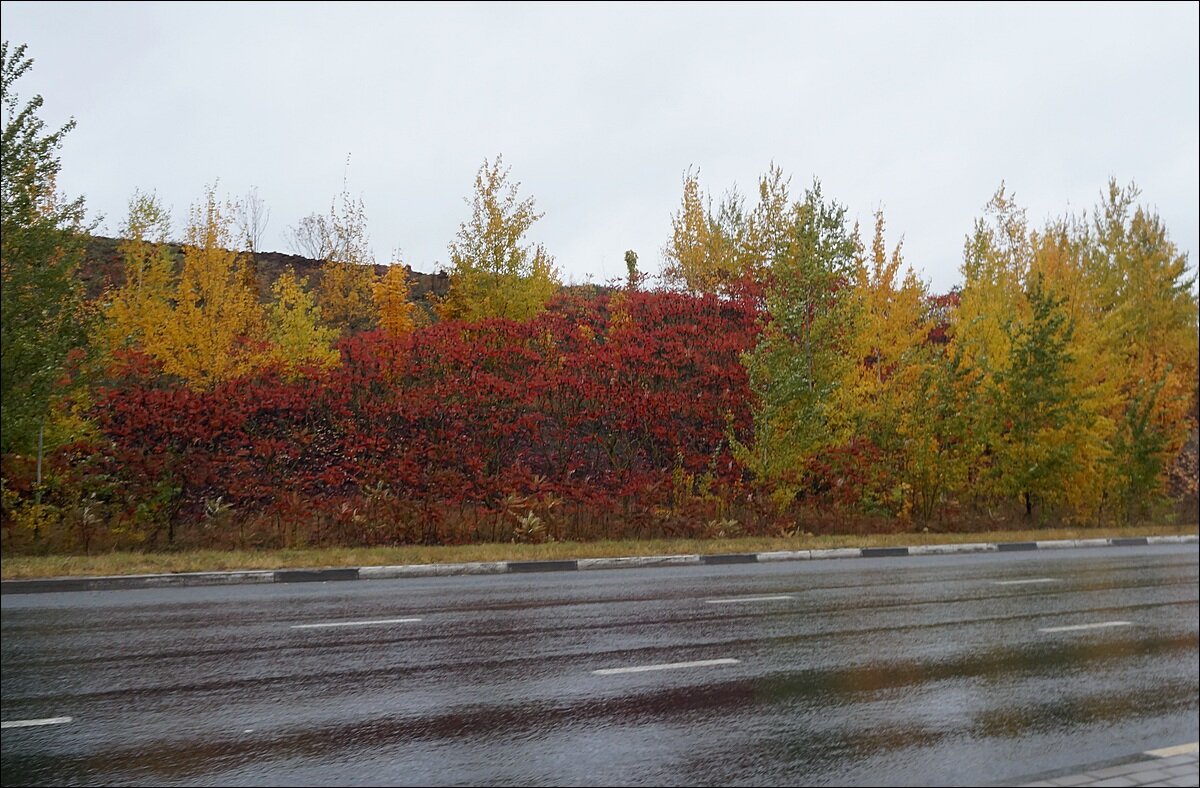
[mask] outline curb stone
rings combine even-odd
[[[0,594],[41,593],[221,585],[345,581],[462,575],[524,573],[702,565],[721,565],[849,558],[866,558],[989,552],[1016,552],[1087,547],[1121,547],[1172,544],[1199,544],[1200,535],[1127,537],[1003,543],[974,543],[864,548],[843,548],[702,555],[692,554],[579,559],[572,560],[476,562],[466,563],[181,573],[86,577],[64,577],[0,581]]]

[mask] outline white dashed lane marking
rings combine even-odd
[[[61,717],[21,720],[13,720],[0,722],[0,728],[6,729],[43,726],[63,724],[72,722],[73,718],[69,716],[63,716]]]
[[[423,619],[414,617],[410,618],[337,622],[292,625],[291,629],[312,629],[341,627],[374,626],[418,622]]]
[[[692,668],[738,664],[739,660],[731,658],[718,659],[673,663],[666,663],[629,667],[601,669],[592,671],[595,675],[609,675]]]
[[[791,595],[774,595],[772,596],[742,597],[738,598],[714,599],[705,600],[709,604],[723,604],[746,603],[772,601],[789,600],[793,598]]]
[[[1044,633],[1051,633],[1088,630],[1106,628],[1126,626],[1132,625],[1132,622],[1124,621],[1109,621],[1087,624],[1041,628],[1037,631]]]

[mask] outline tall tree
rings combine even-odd
[[[978,381],[980,398],[972,408],[974,443],[981,453],[970,462],[969,476],[974,497],[982,501],[1002,493],[993,485],[998,477],[993,471],[1003,403],[995,398],[1003,391],[996,383],[998,377],[1004,375],[1012,358],[1010,327],[1021,323],[1027,318],[1028,302],[1022,295],[1033,259],[1034,241],[1029,230],[1025,212],[1002,184],[986,206],[983,218],[976,220],[973,233],[965,240],[962,274],[964,281],[959,305],[951,325],[953,351],[960,358],[960,366]]]
[[[728,192],[714,213],[711,198],[701,190],[698,171],[689,170],[684,177],[682,198],[679,211],[671,216],[672,235],[663,251],[666,262],[663,272],[664,279],[696,293],[715,293],[736,279],[739,273],[736,258],[736,248],[740,245],[738,235],[744,230],[744,218],[741,199],[735,191]]]
[[[825,199],[817,182],[788,211],[788,230],[772,263],[766,297],[767,322],[756,346],[744,359],[756,401],[753,447],[737,446],[738,456],[758,478],[772,486],[774,499],[783,506],[805,487],[810,462],[823,450],[846,439],[850,424],[844,404],[844,388],[851,369],[850,352],[854,342],[855,308],[850,287],[854,273],[855,243],[846,226],[844,207]]]
[[[218,202],[214,188],[209,188],[202,203],[192,206],[184,248],[182,269],[173,300],[174,307],[160,335],[145,338],[147,351],[162,362],[165,373],[179,376],[195,387],[206,388],[249,372],[262,362],[264,315],[256,293],[250,286],[249,267],[253,264],[248,255],[233,250],[237,245],[232,226],[233,206]]]
[[[0,397],[3,401],[0,419],[0,452],[30,452],[36,449],[50,409],[50,402],[71,350],[84,344],[85,328],[81,285],[76,275],[85,230],[83,197],[67,200],[55,188],[61,165],[57,153],[67,132],[74,127],[73,119],[56,131],[48,131],[38,114],[44,100],[37,94],[23,104],[14,87],[34,62],[25,56],[25,44],[11,50],[6,40],[0,50],[0,65],[4,119],[0,174]]]
[[[118,245],[123,264],[124,283],[111,296],[104,309],[103,345],[110,350],[133,345],[152,346],[161,341],[161,334],[169,323],[175,286],[175,261],[167,242],[170,224],[169,216],[154,194],[137,193],[130,199],[128,216],[122,231],[123,238]]]
[[[535,212],[533,198],[518,199],[519,183],[508,180],[510,169],[503,166],[502,156],[492,162],[484,161],[475,178],[471,217],[461,224],[455,239],[450,244],[450,290],[436,306],[439,318],[474,320],[495,317],[526,321],[543,310],[546,303],[559,287],[559,278],[552,259],[541,244],[533,245],[525,242],[526,233],[543,214]]]
[[[790,181],[778,166],[772,164],[758,182],[757,201],[748,212],[744,200],[736,188],[728,190],[714,208],[711,197],[702,192],[697,172],[689,171],[685,174],[683,196],[679,211],[672,215],[672,237],[663,251],[667,261],[663,278],[697,293],[719,293],[728,291],[747,276],[760,282],[771,269],[775,260],[786,253],[792,228],[794,207],[790,197]]]
[[[848,382],[847,397],[858,437],[869,441],[879,456],[870,477],[877,489],[867,491],[876,507],[883,506],[889,513],[910,516],[915,508],[911,493],[919,484],[912,477],[913,453],[920,450],[913,436],[925,426],[911,417],[921,404],[917,399],[927,367],[933,362],[934,352],[927,340],[932,327],[925,309],[926,290],[910,266],[905,271],[900,243],[888,255],[884,235],[885,224],[882,212],[877,212],[870,254],[860,253],[856,258],[853,290],[859,321],[851,350],[854,367]]]
[[[416,305],[411,302],[409,295],[408,272],[406,266],[397,261],[391,264],[384,276],[377,280],[373,289],[373,295],[379,316],[379,326],[392,336],[402,336],[412,332],[416,325]]]
[[[1139,193],[1135,185],[1122,188],[1111,180],[1104,200],[1093,212],[1087,264],[1097,274],[1103,339],[1117,354],[1114,372],[1119,392],[1110,416],[1117,429],[1111,460],[1118,514],[1124,519],[1138,519],[1163,491],[1166,470],[1195,426],[1190,410],[1197,388],[1197,359],[1200,342],[1195,269],[1189,269],[1187,257],[1172,243],[1158,214],[1136,204]]]
[[[1065,300],[1061,306],[1072,328],[1068,368],[1069,396],[1080,412],[1069,444],[1076,454],[1068,461],[1069,475],[1056,497],[1070,507],[1076,519],[1095,522],[1102,515],[1112,496],[1111,461],[1121,399],[1119,377],[1114,371],[1120,363],[1120,349],[1112,345],[1104,329],[1104,302],[1099,285],[1102,277],[1089,261],[1091,243],[1086,222],[1080,217],[1068,216],[1049,222],[1035,240],[1035,250],[1030,275],[1043,281],[1046,290]]]
[[[1070,385],[1072,325],[1064,308],[1064,299],[1046,291],[1040,275],[1034,275],[1023,294],[1028,303],[1027,317],[1018,318],[1005,326],[1009,341],[1009,360],[994,376],[996,413],[993,473],[999,493],[1019,497],[1029,518],[1035,507],[1060,497],[1071,475],[1081,411]]]

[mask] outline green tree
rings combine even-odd
[[[1070,386],[1072,326],[1064,307],[1064,300],[1045,290],[1041,276],[1034,276],[1025,292],[1029,317],[1006,325],[1010,348],[1009,361],[995,376],[995,414],[998,420],[994,433],[998,435],[993,466],[1002,493],[1021,496],[1027,518],[1032,515],[1034,506],[1062,494],[1072,470],[1080,408]]]
[[[853,368],[850,351],[854,344],[855,308],[851,285],[855,269],[856,244],[846,226],[844,207],[824,199],[817,182],[787,212],[787,233],[779,237],[771,264],[765,304],[769,319],[755,348],[744,357],[755,399],[753,447],[736,446],[739,457],[759,479],[771,485],[776,502],[786,506],[804,486],[809,463],[821,451],[846,439],[850,425],[845,402],[845,384]]]
[[[983,450],[981,432],[978,428],[981,376],[965,363],[961,346],[952,345],[924,366],[916,383],[911,409],[901,414],[901,430],[905,437],[906,475],[912,487],[913,515],[918,521],[930,521],[946,502],[952,500],[968,488],[976,460]]]
[[[625,252],[624,259],[627,270],[627,287],[632,290],[637,288],[641,279],[638,269],[638,256],[635,250],[630,249]]]
[[[456,237],[449,246],[451,264],[449,292],[435,307],[441,319],[477,320],[492,317],[526,320],[541,312],[559,286],[559,279],[551,257],[540,244],[535,246],[525,243],[526,232],[543,214],[535,212],[533,198],[518,199],[519,183],[509,182],[509,169],[504,167],[500,156],[491,164],[486,159],[476,175],[471,217],[461,224]]]
[[[71,350],[84,345],[86,333],[81,285],[76,275],[85,231],[83,197],[68,201],[57,192],[56,181],[62,167],[57,154],[66,133],[74,127],[73,120],[51,133],[37,114],[44,100],[36,95],[23,104],[13,86],[31,68],[33,61],[26,57],[24,44],[11,50],[5,41],[0,52],[4,116],[0,176],[0,396],[3,402],[0,420],[0,452],[31,452],[36,448],[50,412],[51,402]]]

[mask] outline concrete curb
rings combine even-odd
[[[844,548],[705,555],[690,554],[566,560],[487,562],[412,565],[185,573],[92,577],[68,577],[0,581],[0,594],[41,593],[221,585],[344,581],[465,575],[475,575],[703,565],[719,565],[847,558],[866,558],[965,553],[1029,551],[1089,547],[1120,547],[1171,544],[1198,544],[1200,539],[1195,535],[1000,543],[972,543],[869,548]]]

